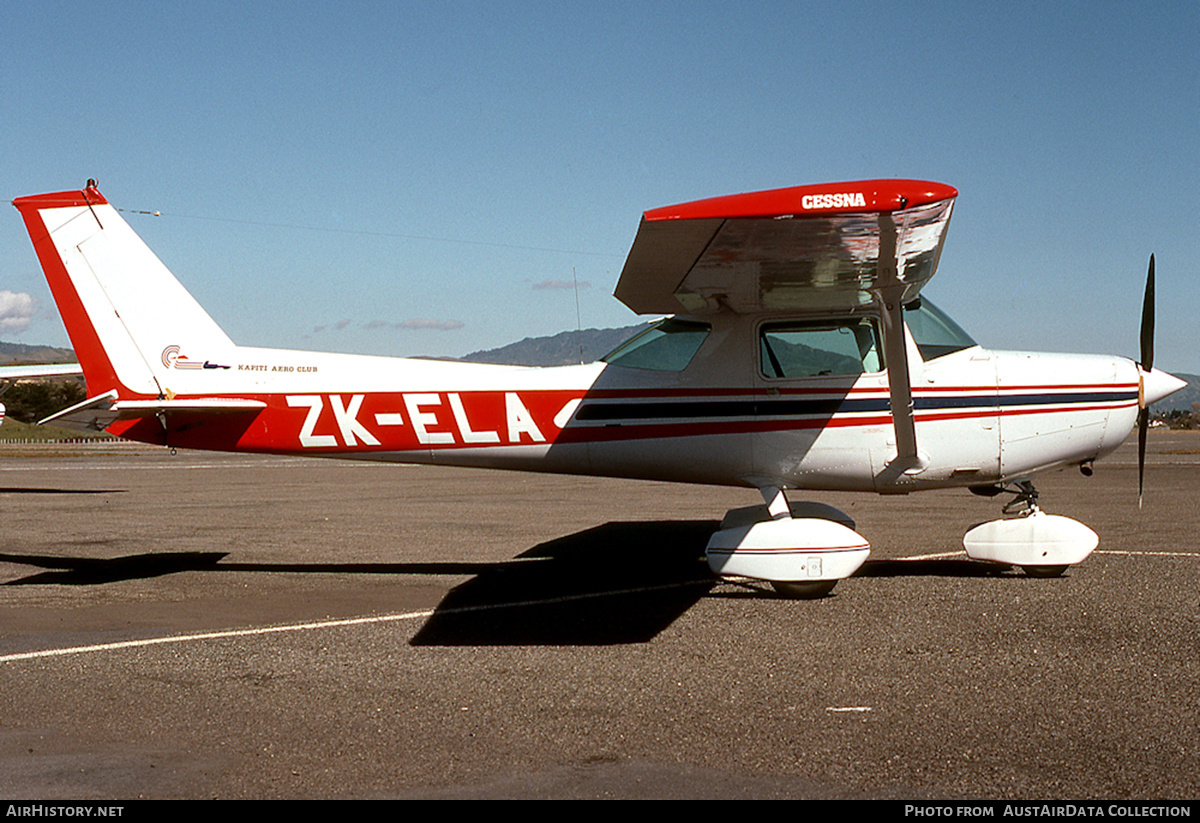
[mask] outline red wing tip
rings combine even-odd
[[[94,205],[108,205],[107,201],[97,188],[93,180],[89,180],[85,189],[33,195],[18,198],[12,201],[14,206],[20,210],[28,208],[37,209]]]
[[[890,212],[955,198],[959,192],[953,187],[933,182],[913,180],[868,180],[800,186],[717,197],[649,210],[643,214],[647,221],[690,219],[777,218],[829,214]]]

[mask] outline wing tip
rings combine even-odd
[[[715,197],[650,210],[643,213],[646,221],[697,219],[781,219],[838,214],[888,212],[926,205],[957,197],[958,191],[953,187],[935,182],[901,179],[886,179],[807,185]]]

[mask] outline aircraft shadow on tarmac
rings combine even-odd
[[[215,569],[217,564],[227,554],[222,552],[177,552],[173,553],[150,553],[111,558],[100,558],[10,554],[0,552],[0,562],[39,567],[48,570],[19,579],[5,582],[4,586],[39,585],[96,585],[128,580],[157,577],[180,572]]]
[[[53,495],[57,494],[68,495],[91,495],[121,493],[127,491],[123,489],[82,489],[35,487],[0,487],[0,494],[38,494]]]
[[[612,522],[535,546],[513,563],[497,564],[452,590],[410,642],[414,645],[600,645],[648,642],[703,597],[775,597],[768,584],[749,581],[735,590],[711,591],[720,582],[710,574],[704,556],[707,540],[719,524],[715,521],[660,521],[652,522]],[[1011,574],[1009,567],[954,558],[867,561],[855,577],[988,577]]]
[[[471,575],[470,579],[451,590],[410,642],[415,645],[604,645],[648,642],[704,597],[740,598],[776,596],[767,584],[748,581],[713,592],[719,581],[711,575],[704,557],[707,541],[719,524],[713,520],[611,522],[539,544],[510,561],[494,562],[310,563],[226,563],[227,552],[180,552],[148,553],[109,558],[0,553],[0,562],[37,567],[44,570],[2,585],[95,585],[188,572],[248,572],[324,574]],[[955,558],[911,560],[876,560],[865,563],[855,577],[989,577],[1014,574],[1008,567]]]
[[[912,576],[935,577],[972,577],[1021,576],[1012,566],[960,558],[930,558],[926,559],[891,559],[869,560],[852,576],[856,578],[871,577],[883,578]]]
[[[539,544],[520,555],[518,560],[486,570],[450,591],[411,641],[412,645],[599,645],[647,642],[707,594],[716,583],[703,557],[708,538],[719,525],[716,521],[656,521],[652,522],[612,522]]]

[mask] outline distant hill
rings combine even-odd
[[[1192,411],[1192,404],[1200,401],[1200,376],[1191,374],[1175,373],[1176,377],[1187,381],[1188,385],[1179,391],[1152,406],[1152,412],[1165,412],[1177,410]]]
[[[0,342],[0,364],[39,364],[48,363],[52,364],[73,363],[77,361],[74,351],[69,348],[58,348],[54,347]]]
[[[551,366],[577,364],[581,362],[580,345],[582,341],[582,362],[592,362],[607,354],[630,337],[644,329],[648,323],[629,327],[562,332],[554,336],[524,339],[518,342],[494,349],[474,352],[463,356],[461,360],[474,362],[513,365],[538,366]]]

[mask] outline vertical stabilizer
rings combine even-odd
[[[90,182],[85,190],[30,196],[13,201],[24,221],[87,380],[89,395],[116,389],[121,396],[161,396],[170,392],[169,373],[175,369],[200,369],[210,362],[228,362],[236,346]]]

